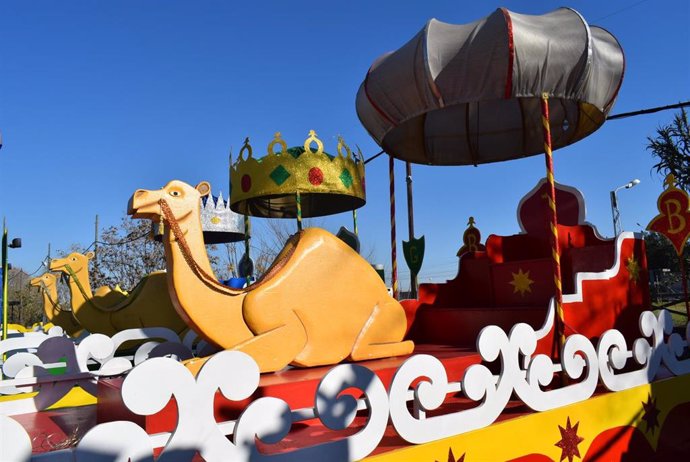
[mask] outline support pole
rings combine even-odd
[[[297,191],[296,194],[296,210],[297,224],[297,228],[298,232],[301,232],[303,228],[302,227],[302,214],[301,199],[301,195],[299,191]]]
[[[688,292],[687,277],[685,261],[684,257],[682,254],[679,256],[680,262],[680,266],[682,278],[682,285],[684,293],[684,300],[686,309],[686,313],[690,320],[690,305],[688,299]]]
[[[97,213],[95,217],[94,241],[94,268],[96,273],[98,273],[98,251],[99,229],[99,217]]]
[[[2,251],[2,340],[7,339],[8,309],[8,258],[7,254],[8,250],[8,234],[5,217],[3,219]]]
[[[414,237],[414,223],[413,200],[412,182],[411,163],[408,161],[406,165],[407,200],[408,208],[408,227],[409,241],[412,242]],[[410,298],[415,299],[417,298],[417,291],[418,285],[417,274],[411,271],[411,276],[410,285],[411,291]]]
[[[356,209],[352,211],[353,217],[353,222],[354,234],[357,235],[358,235],[358,230],[357,213]]]
[[[391,284],[394,298],[399,299],[397,268],[397,257],[396,234],[395,207],[394,157],[389,154],[389,172],[390,194],[390,209],[391,231],[391,258],[392,262],[391,279]]]
[[[550,220],[550,238],[552,250],[552,254],[555,290],[556,316],[554,324],[558,349],[559,353],[565,341],[564,316],[562,304],[563,300],[559,242],[558,239],[558,228],[553,160],[551,141],[548,100],[548,94],[543,92],[541,100],[541,106],[547,181],[548,186],[547,191]]]
[[[250,244],[251,228],[251,224],[249,215],[244,215],[244,232],[245,236],[244,240],[245,246],[245,254],[248,260],[250,257]]]

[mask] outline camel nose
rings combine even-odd
[[[128,202],[127,212],[129,215],[133,214],[136,210],[134,202],[138,199],[142,198],[146,193],[148,191],[141,189],[139,189],[135,191],[133,195]]]

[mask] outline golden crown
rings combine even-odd
[[[364,164],[361,152],[353,153],[342,138],[338,136],[337,155],[331,155],[323,151],[323,143],[317,137],[315,131],[311,130],[303,146],[288,148],[280,133],[276,133],[273,140],[268,144],[266,156],[258,159],[253,156],[252,148],[247,137],[230,172],[231,184],[231,210],[242,214],[263,217],[294,218],[297,214],[297,200],[301,201],[302,217],[322,216],[356,209],[366,204]],[[276,152],[276,145],[281,149]]]

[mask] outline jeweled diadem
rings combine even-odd
[[[301,202],[302,217],[322,216],[357,209],[366,203],[364,165],[361,152],[353,153],[342,138],[338,136],[337,155],[325,153],[323,145],[312,129],[302,146],[288,148],[280,133],[276,133],[273,140],[268,144],[267,153],[263,158],[255,158],[248,137],[241,149],[237,160],[231,168],[231,207],[234,212],[262,217],[295,218],[297,213],[297,200]]]

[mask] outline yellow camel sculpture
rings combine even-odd
[[[39,287],[42,293],[44,306],[44,313],[49,322],[62,328],[66,334],[72,337],[78,337],[84,332],[83,328],[75,318],[70,310],[65,310],[61,308],[58,302],[57,277],[54,273],[44,273],[44,274],[31,280],[30,283],[32,287]]]
[[[94,256],[93,252],[82,254],[74,252],[64,258],[51,260],[50,267],[51,271],[61,271],[69,275],[69,284],[72,302],[72,312],[76,319],[91,333],[100,333],[111,336],[124,329],[148,327],[166,327],[179,334],[186,332],[187,326],[177,314],[168,295],[168,291],[165,272],[161,271],[152,273],[143,278],[130,294],[125,294],[117,289],[113,290],[102,286],[93,295],[90,285],[88,269],[88,261]]]
[[[160,190],[137,190],[130,201],[128,213],[135,218],[146,218],[166,223],[164,237],[169,287],[176,308],[195,331],[217,346],[246,352],[254,358],[263,372],[280,370],[287,365],[310,366],[335,364],[347,358],[354,361],[410,354],[414,346],[411,341],[402,341],[406,328],[406,318],[402,306],[389,295],[379,276],[369,264],[341,240],[324,230],[311,228],[294,235],[263,278],[245,289],[231,289],[217,282],[213,274],[204,245],[200,220],[200,198],[210,193],[210,185],[204,181],[195,188],[181,181],[172,181]],[[198,370],[204,360],[192,360],[186,365],[193,371]]]

